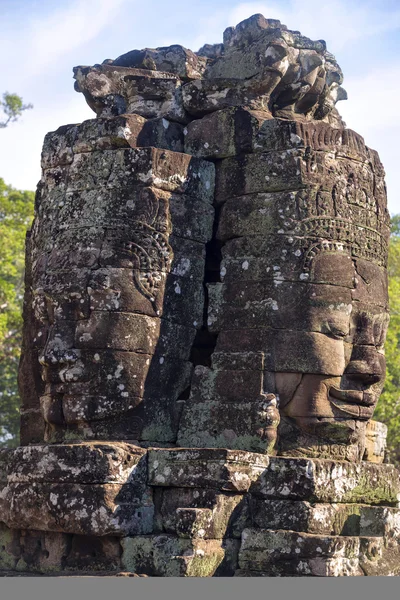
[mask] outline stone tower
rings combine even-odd
[[[124,572],[154,576],[318,576],[400,574],[399,472],[391,465],[383,464],[385,427],[371,419],[385,380],[384,344],[388,322],[387,263],[389,224],[383,168],[376,152],[366,146],[361,136],[346,128],[334,104],[346,97],[341,69],[323,41],[312,41],[275,20],[256,15],[225,31],[222,44],[206,45],[196,53],[179,46],[132,51],[96,66],[74,68],[75,86],[96,114],[96,119],[58,129],[45,137],[33,228],[27,237],[24,336],[20,368],[21,414],[21,447],[3,453],[4,474],[1,494],[3,547],[0,565],[3,570],[42,573]]]

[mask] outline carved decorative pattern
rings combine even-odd
[[[143,222],[135,222],[131,236],[131,240],[122,243],[121,251],[133,262],[134,266],[133,274],[136,285],[143,295],[151,301],[154,302],[162,281],[161,274],[168,272],[172,261],[173,255],[172,249],[168,242],[168,236],[158,231],[149,225]]]

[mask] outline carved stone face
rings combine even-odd
[[[52,172],[46,173],[45,188],[38,196],[37,213],[31,239],[32,281],[32,341],[39,349],[39,360],[44,387],[40,400],[41,411],[47,425],[46,440],[61,441],[73,436],[84,438],[174,441],[179,397],[189,385],[192,368],[189,358],[196,330],[202,323],[204,299],[203,283],[205,244],[211,236],[213,209],[208,201],[185,194],[127,182],[139,160],[145,156],[145,163],[136,179],[152,178],[151,156],[167,169],[183,154],[140,149],[110,152],[107,160],[126,161],[119,185],[105,187],[89,177],[89,165],[100,181],[104,174],[101,167],[106,159],[99,153],[77,154],[69,171],[70,183],[75,173],[77,189],[67,189],[60,183],[50,187]],[[190,176],[184,176],[192,166],[188,158],[181,168],[182,176],[170,183],[159,175],[155,184],[173,187],[191,184]],[[198,162],[195,180],[201,180],[203,172]],[[213,174],[206,163],[204,178]]]
[[[236,381],[220,392],[226,401],[236,399],[237,379],[246,377],[254,383],[254,388],[241,389],[242,401],[255,400],[260,392],[276,394],[281,418],[278,434],[278,452],[285,455],[326,457],[356,461],[363,457],[366,422],[371,418],[383,386],[385,367],[383,348],[388,323],[387,258],[388,218],[382,168],[375,154],[354,134],[350,141],[343,136],[337,141],[338,130],[313,127],[304,136],[314,147],[296,152],[256,154],[222,161],[217,192],[222,204],[218,233],[222,246],[221,282],[209,287],[209,325],[218,335],[213,361],[215,381]],[[272,176],[280,179],[272,184],[282,191],[262,192],[266,180],[271,185]],[[302,188],[295,182],[302,170],[306,185]],[[334,144],[339,145],[342,158],[336,158]],[[269,164],[282,165],[280,174],[277,166],[269,172]],[[273,123],[282,132],[284,125]],[[346,158],[353,153],[359,160]],[[233,195],[236,188],[241,196]]]
[[[364,280],[349,256],[339,256],[335,257],[338,272],[336,282],[341,282],[339,273],[353,265],[354,271],[354,288],[350,290],[336,285],[305,283],[307,301],[303,303],[304,325],[308,323],[309,331],[284,331],[283,335],[287,337],[287,346],[275,345],[276,349],[280,348],[284,356],[275,355],[276,367],[284,363],[285,371],[275,372],[275,382],[282,417],[281,434],[281,450],[283,454],[301,453],[308,454],[313,451],[328,456],[345,452],[347,457],[355,459],[362,457],[364,445],[364,426],[372,416],[383,387],[385,372],[384,344],[389,318],[385,303],[386,277],[383,269],[371,263],[368,265],[370,281]],[[322,254],[318,257],[320,278],[323,272],[328,276],[332,256]],[[284,301],[280,309],[285,311]],[[288,312],[292,308],[289,301]]]

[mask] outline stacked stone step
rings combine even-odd
[[[176,438],[180,396],[190,384],[192,365],[189,360],[194,337],[203,320],[205,245],[212,235],[214,172],[213,164],[182,153],[183,127],[164,119],[147,120],[139,115],[126,115],[95,120],[64,127],[46,136],[42,158],[43,175],[36,197],[36,215],[29,241],[28,254],[26,314],[34,307],[34,314],[27,318],[20,381],[24,400],[22,442],[26,444],[43,440],[43,414],[46,427],[44,438],[49,442],[66,438],[132,439],[173,443]],[[36,376],[38,359],[46,372],[44,382]]]
[[[294,384],[300,384],[302,372],[322,378],[341,376],[349,359],[350,343],[343,354],[343,341],[329,337],[326,323],[345,328],[353,302],[373,314],[383,330],[388,317],[385,266],[387,251],[388,221],[383,169],[376,152],[366,147],[362,138],[350,130],[338,130],[325,123],[303,123],[267,118],[266,114],[239,107],[217,111],[189,124],[185,138],[185,152],[217,161],[215,200],[219,216],[216,236],[221,245],[220,282],[208,284],[208,329],[218,336],[212,359],[212,368],[196,367],[191,394],[180,425],[179,443],[184,446],[227,446],[256,451],[271,451],[274,444],[274,395],[284,404],[283,377],[297,378]],[[338,254],[326,252],[325,260],[331,262],[320,271],[310,263],[322,245],[344,250],[347,244],[358,251],[357,266],[358,272],[371,272],[367,286],[354,285],[356,273],[352,260],[345,269],[337,262]],[[360,450],[357,444],[331,445],[326,452],[327,458],[335,449],[337,458],[361,459],[365,442]],[[298,438],[293,438],[283,419],[281,425],[286,451],[290,455],[301,445]],[[364,345],[375,341],[353,339],[352,343],[359,346],[357,360],[364,360],[372,351]],[[354,178],[365,195],[364,201],[354,195]],[[324,452],[309,445],[304,452],[322,456]],[[372,254],[375,265],[376,277],[372,277],[370,261]],[[384,366],[376,366],[379,373],[384,374]]]
[[[397,470],[392,465],[356,464],[326,460],[280,458],[237,450],[213,449],[143,449],[128,443],[89,442],[81,444],[26,447],[14,452],[2,451],[0,507],[2,517],[0,567],[5,572],[42,574],[71,572],[109,574],[127,573],[154,576],[322,576],[398,575],[400,571],[399,542],[400,538],[399,479]]]

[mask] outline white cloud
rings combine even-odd
[[[25,75],[33,76],[44,71],[49,65],[56,64],[60,57],[70,53],[80,46],[96,38],[116,17],[124,5],[134,3],[135,0],[75,0],[66,6],[61,4],[45,16],[31,17],[21,23],[3,26],[2,41],[3,46],[1,63],[9,65],[9,57],[13,56],[14,63],[19,66],[23,60]]]

